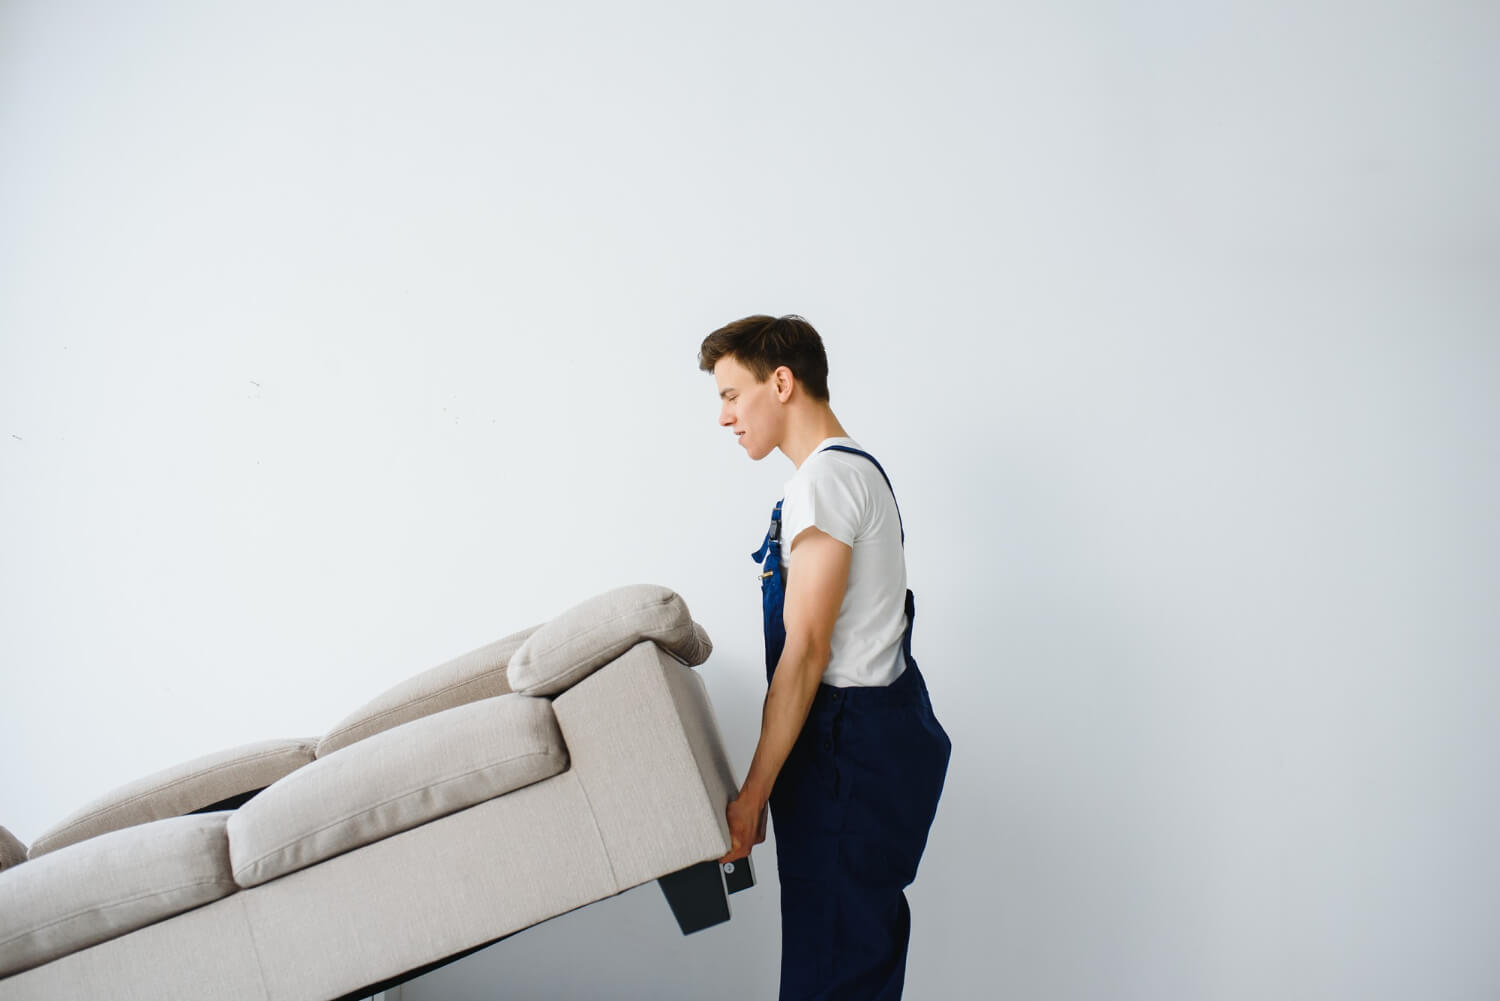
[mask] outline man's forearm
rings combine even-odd
[[[760,800],[768,799],[775,780],[802,730],[829,659],[828,654],[794,643],[789,640],[777,665],[764,703],[761,735],[740,795],[751,795]]]

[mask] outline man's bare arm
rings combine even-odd
[[[830,657],[832,631],[846,591],[853,549],[813,526],[801,531],[788,549],[797,549],[796,573],[788,571],[783,611],[786,641],[764,703],[761,736],[738,799],[731,803],[728,810],[732,841],[731,851],[721,861],[744,857],[765,834],[759,822],[772,787],[805,722]]]

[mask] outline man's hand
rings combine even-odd
[[[732,842],[730,852],[720,859],[720,863],[735,861],[747,857],[750,853],[752,845],[761,843],[765,840],[768,802],[743,792],[727,804],[726,811]]]

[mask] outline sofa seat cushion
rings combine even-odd
[[[411,677],[382,693],[343,719],[317,745],[317,756],[322,757],[366,737],[417,718],[480,699],[509,693],[512,689],[507,680],[507,665],[513,653],[538,626],[532,626],[475,649]]]
[[[132,781],[88,803],[39,836],[28,850],[31,859],[112,830],[217,807],[263,788],[292,771],[312,761],[316,744],[314,739],[273,739],[246,744],[204,755]]]
[[[562,692],[646,638],[686,665],[697,666],[705,661],[713,648],[705,629],[693,621],[681,595],[661,585],[639,584],[615,588],[582,602],[548,622],[531,634],[512,656],[508,672],[511,689],[531,695],[548,696]]]
[[[31,968],[225,896],[237,890],[230,871],[226,827],[228,810],[162,819],[117,830],[56,850],[0,873],[0,977]]]
[[[512,693],[468,703],[385,730],[324,756],[271,786],[235,812],[228,824],[232,870],[239,885],[247,888],[554,775],[566,769],[569,758],[549,700]]]

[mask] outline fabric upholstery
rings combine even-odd
[[[237,889],[230,872],[225,830],[228,811],[167,818],[114,831],[57,850],[0,873],[0,977],[36,966],[232,893]]]
[[[556,774],[567,768],[568,756],[549,700],[512,693],[465,704],[382,731],[319,759],[276,783],[234,813],[228,825],[233,874],[240,885],[247,888]]]
[[[1,981],[0,1001],[70,1001],[96,998],[111,1001],[326,1001],[613,894],[617,890],[584,794],[575,776],[565,773],[428,823]],[[661,918],[672,926],[664,903]]]
[[[276,739],[250,743],[207,754],[132,781],[91,801],[40,835],[30,847],[30,859],[107,832],[203,809],[234,796],[260,789],[314,759],[314,739]]]
[[[15,837],[7,828],[0,826],[0,872],[27,859],[26,846]]]
[[[364,738],[417,718],[480,699],[505,694],[513,690],[507,680],[507,666],[514,652],[539,626],[534,625],[475,649],[407,679],[377,696],[342,720],[317,745],[317,756],[322,757]]]
[[[615,885],[585,797],[574,775],[563,773],[243,892],[266,966],[267,995],[272,999],[325,999],[522,928],[614,893]],[[592,950],[581,945],[578,956],[585,960]],[[508,993],[499,984],[495,996]]]
[[[0,1001],[106,997],[114,1001],[201,1001],[206,998],[254,998],[263,1001],[324,1001],[513,932],[728,850],[723,807],[736,789],[701,678],[651,642],[642,642],[552,702],[563,735],[581,747],[566,771],[10,977],[0,979]],[[379,740],[383,733],[307,766],[313,769]]]
[[[573,770],[583,782],[621,887],[627,888],[681,867],[684,856],[696,862],[721,856],[730,846],[725,806],[738,789],[699,677],[649,641],[641,641],[618,659],[553,700],[553,708],[568,746]]]
[[[508,677],[513,690],[539,696],[555,695],[570,688],[602,665],[611,661],[642,640],[652,640],[682,663],[692,666],[705,662],[713,647],[705,630],[693,621],[683,598],[667,587],[638,583],[610,590],[572,607],[534,631],[511,657]]]
[[[252,932],[244,916],[240,891],[0,980],[0,1001],[227,1001],[241,999],[265,1000]]]

